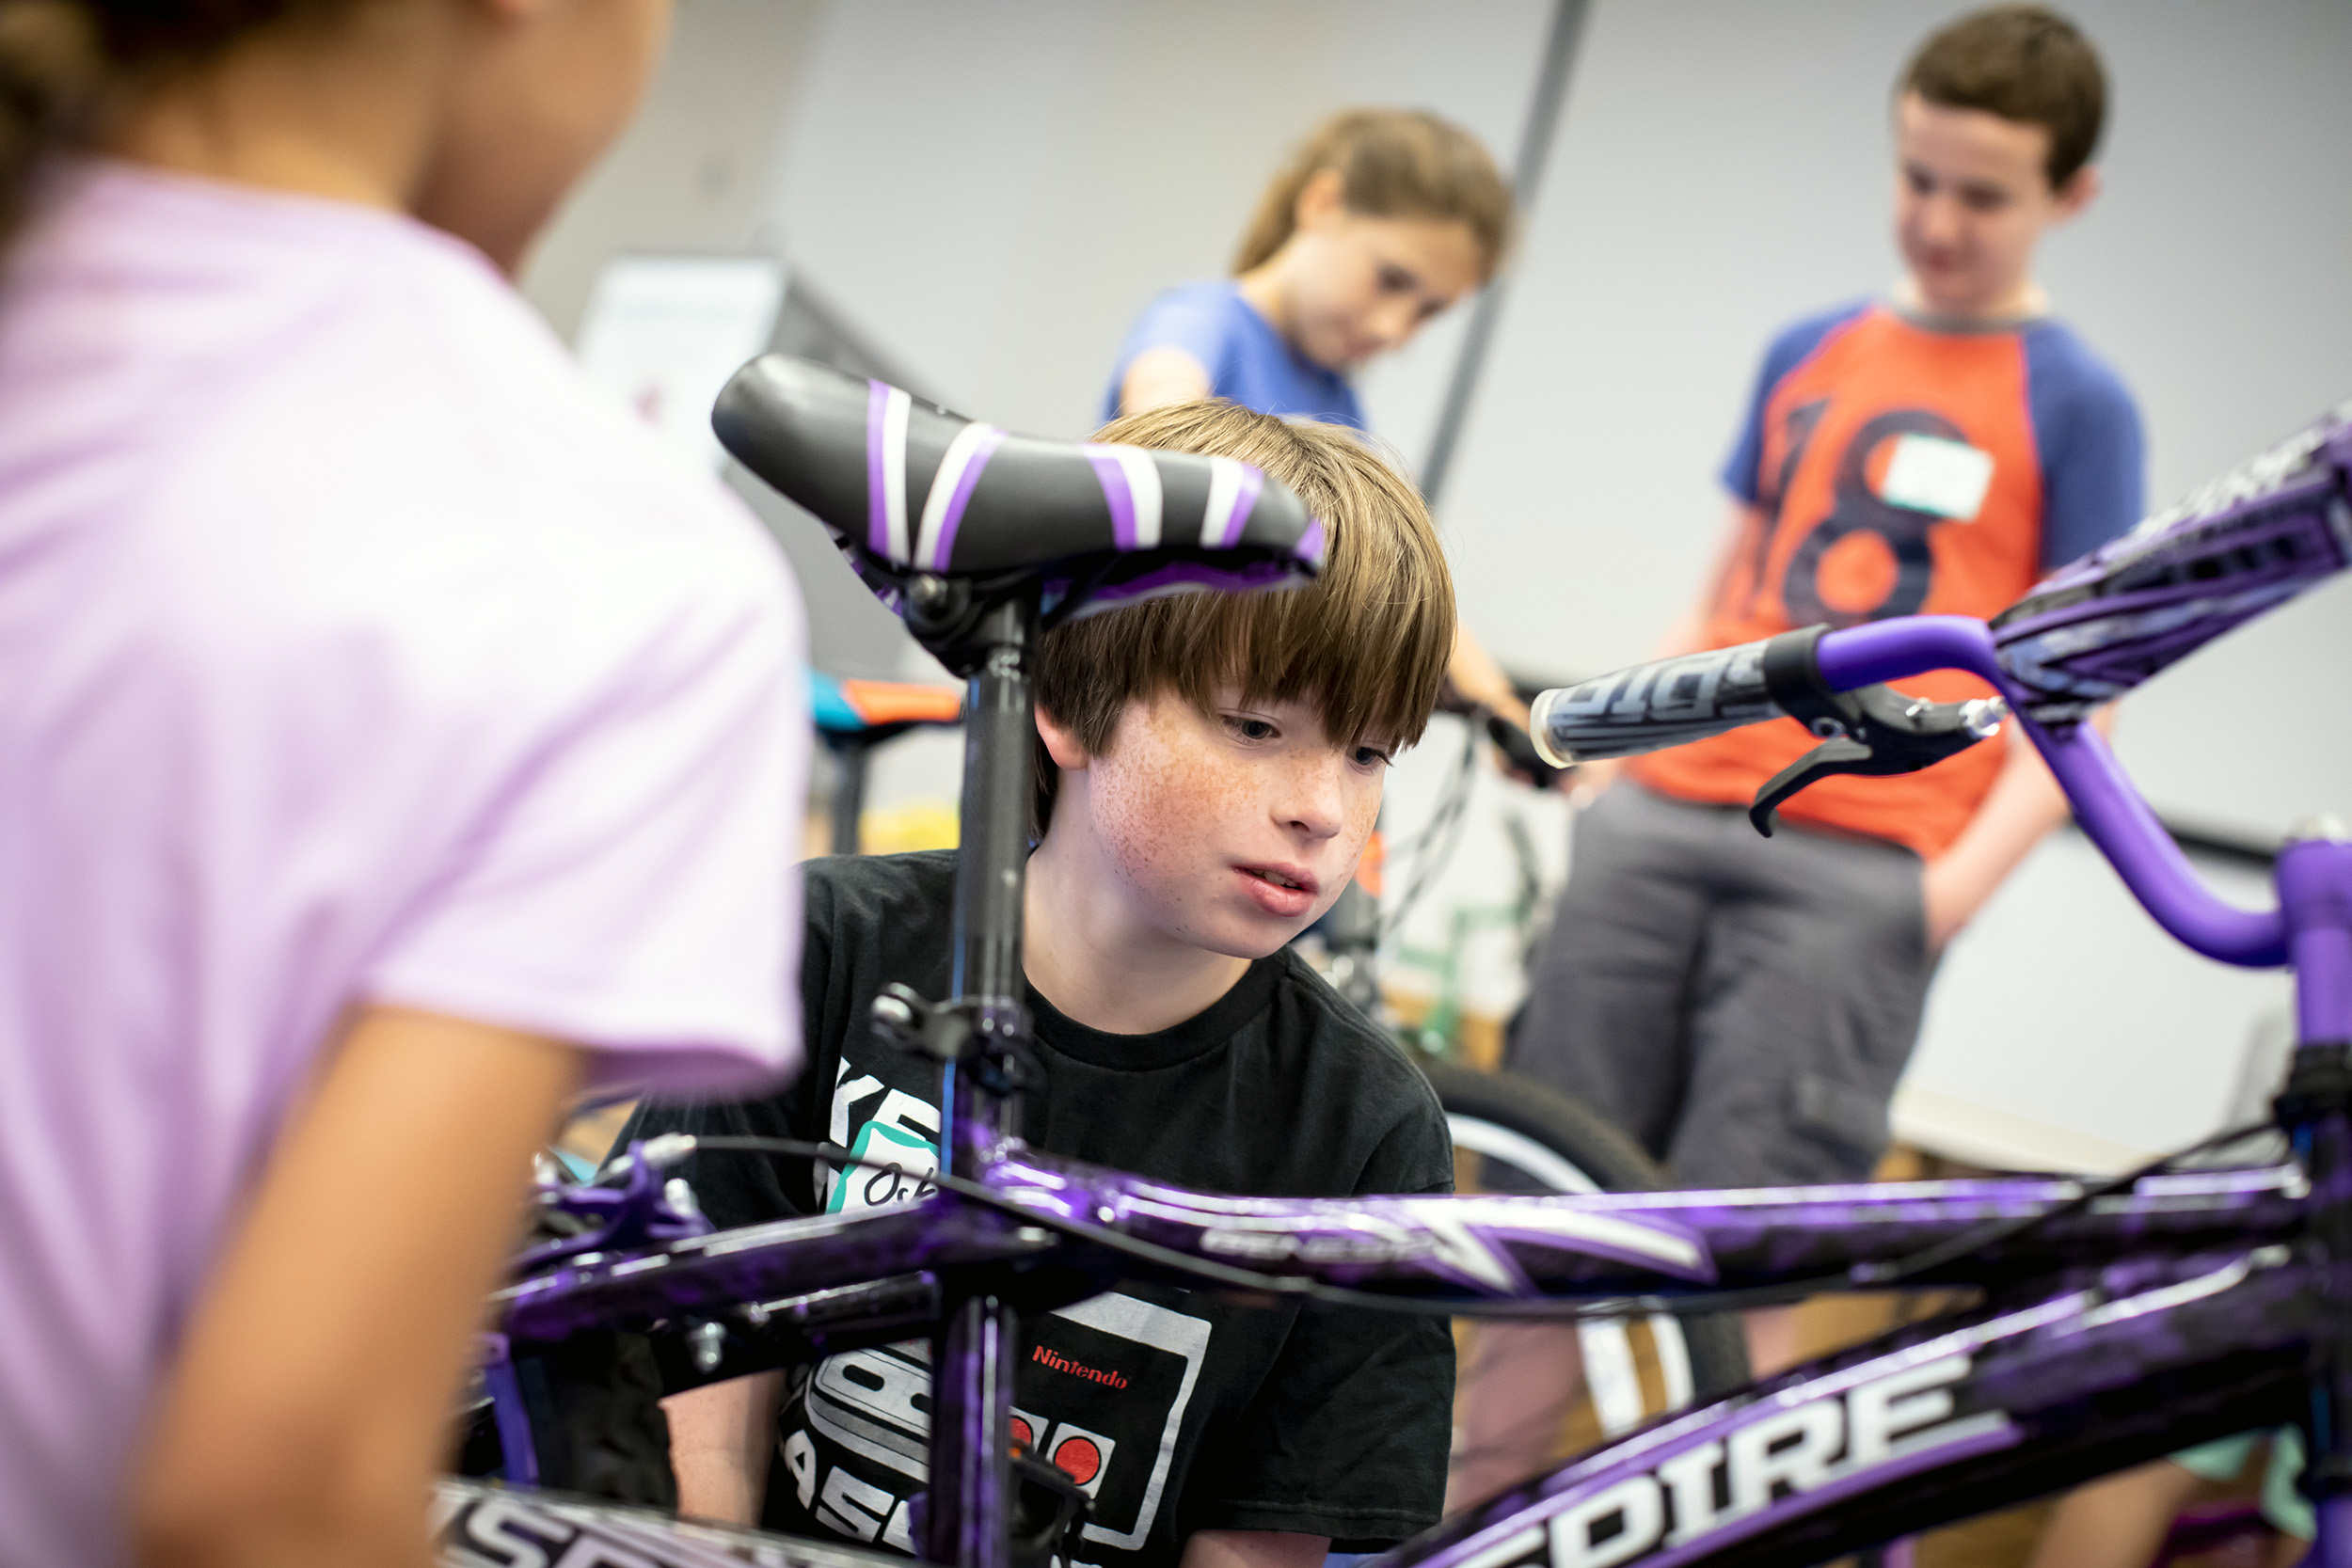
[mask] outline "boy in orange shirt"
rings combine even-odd
[[[1897,91],[1895,220],[1907,277],[1890,300],[1854,303],[1794,325],[1772,344],[1724,482],[1736,499],[1734,524],[1708,592],[1666,651],[1727,646],[1820,621],[1838,626],[1917,612],[1991,616],[2045,574],[2129,528],[2141,514],[2142,444],[2136,407],[2118,376],[2048,310],[2030,266],[2038,240],[2091,202],[2106,84],[2096,53],[2067,21],[2036,6],[2003,6],[1958,19],[1921,46]],[[1912,1048],[1935,957],[2041,837],[2065,818],[2062,799],[2028,746],[1982,747],[1901,780],[1831,778],[1782,809],[1791,832],[1762,841],[1743,814],[1757,786],[1816,742],[1790,720],[1640,758],[1580,819],[1572,872],[1512,1044],[1511,1066],[1576,1094],[1618,1121],[1693,1187],[1806,1183],[1864,1179],[1884,1148],[1887,1103]],[[1750,1332],[1760,1371],[1788,1359],[1786,1314],[1759,1314]],[[1940,700],[1981,690],[1970,677],[1945,674],[1906,686]]]

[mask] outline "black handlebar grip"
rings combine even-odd
[[[1770,639],[1641,664],[1537,696],[1532,709],[1534,745],[1547,762],[1559,767],[1661,750],[1784,715],[1768,689],[1764,661]]]

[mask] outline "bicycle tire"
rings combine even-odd
[[[1510,1072],[1482,1071],[1431,1061],[1422,1066],[1447,1114],[1473,1117],[1508,1129],[1540,1144],[1589,1178],[1589,1186],[1564,1190],[1636,1191],[1658,1190],[1669,1184],[1664,1171],[1630,1137],[1590,1108],[1545,1085]]]
[[[1438,1063],[1422,1064],[1448,1118],[1457,1152],[1502,1159],[1535,1182],[1535,1190],[1568,1192],[1659,1190],[1671,1184],[1662,1169],[1629,1137],[1590,1109],[1546,1085],[1506,1073],[1487,1073]],[[1621,1329],[1599,1325],[1585,1334],[1588,1379],[1601,1433],[1610,1436],[1674,1409],[1721,1395],[1748,1383],[1750,1375],[1744,1336],[1736,1314],[1676,1317],[1662,1314],[1646,1319],[1663,1388],[1652,1398],[1635,1377]],[[1603,1375],[1603,1349],[1612,1374]]]

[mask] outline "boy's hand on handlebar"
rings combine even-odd
[[[1512,697],[1517,711],[1497,708],[1465,691],[1450,677],[1440,689],[1435,711],[1460,716],[1486,733],[1494,765],[1503,775],[1529,788],[1552,788],[1576,770],[1554,768],[1538,752],[1527,728],[1528,707]]]
[[[1500,713],[1486,712],[1485,725],[1499,765],[1507,776],[1532,788],[1542,789],[1560,787],[1576,770],[1553,767],[1541,756],[1525,726]]]
[[[1532,721],[1528,705],[1519,696],[1511,680],[1490,655],[1465,630],[1458,630],[1447,671],[1447,684],[1452,693],[1463,703],[1477,705],[1507,720],[1524,731]],[[1440,706],[1447,705],[1441,696]]]
[[[1466,714],[1486,724],[1496,762],[1502,774],[1531,788],[1551,788],[1560,783],[1564,772],[1546,764],[1529,737],[1533,713],[1508,675],[1466,628],[1459,628],[1438,702],[1439,710]]]

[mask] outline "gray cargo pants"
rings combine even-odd
[[[1915,1041],[1933,961],[1926,950],[1919,857],[1902,846],[1780,826],[1770,841],[1756,833],[1743,809],[1671,800],[1621,779],[1580,816],[1567,883],[1532,972],[1530,998],[1514,1024],[1505,1065],[1583,1101],[1630,1132],[1686,1187],[1808,1184],[1866,1179],[1887,1143],[1887,1104]]]

